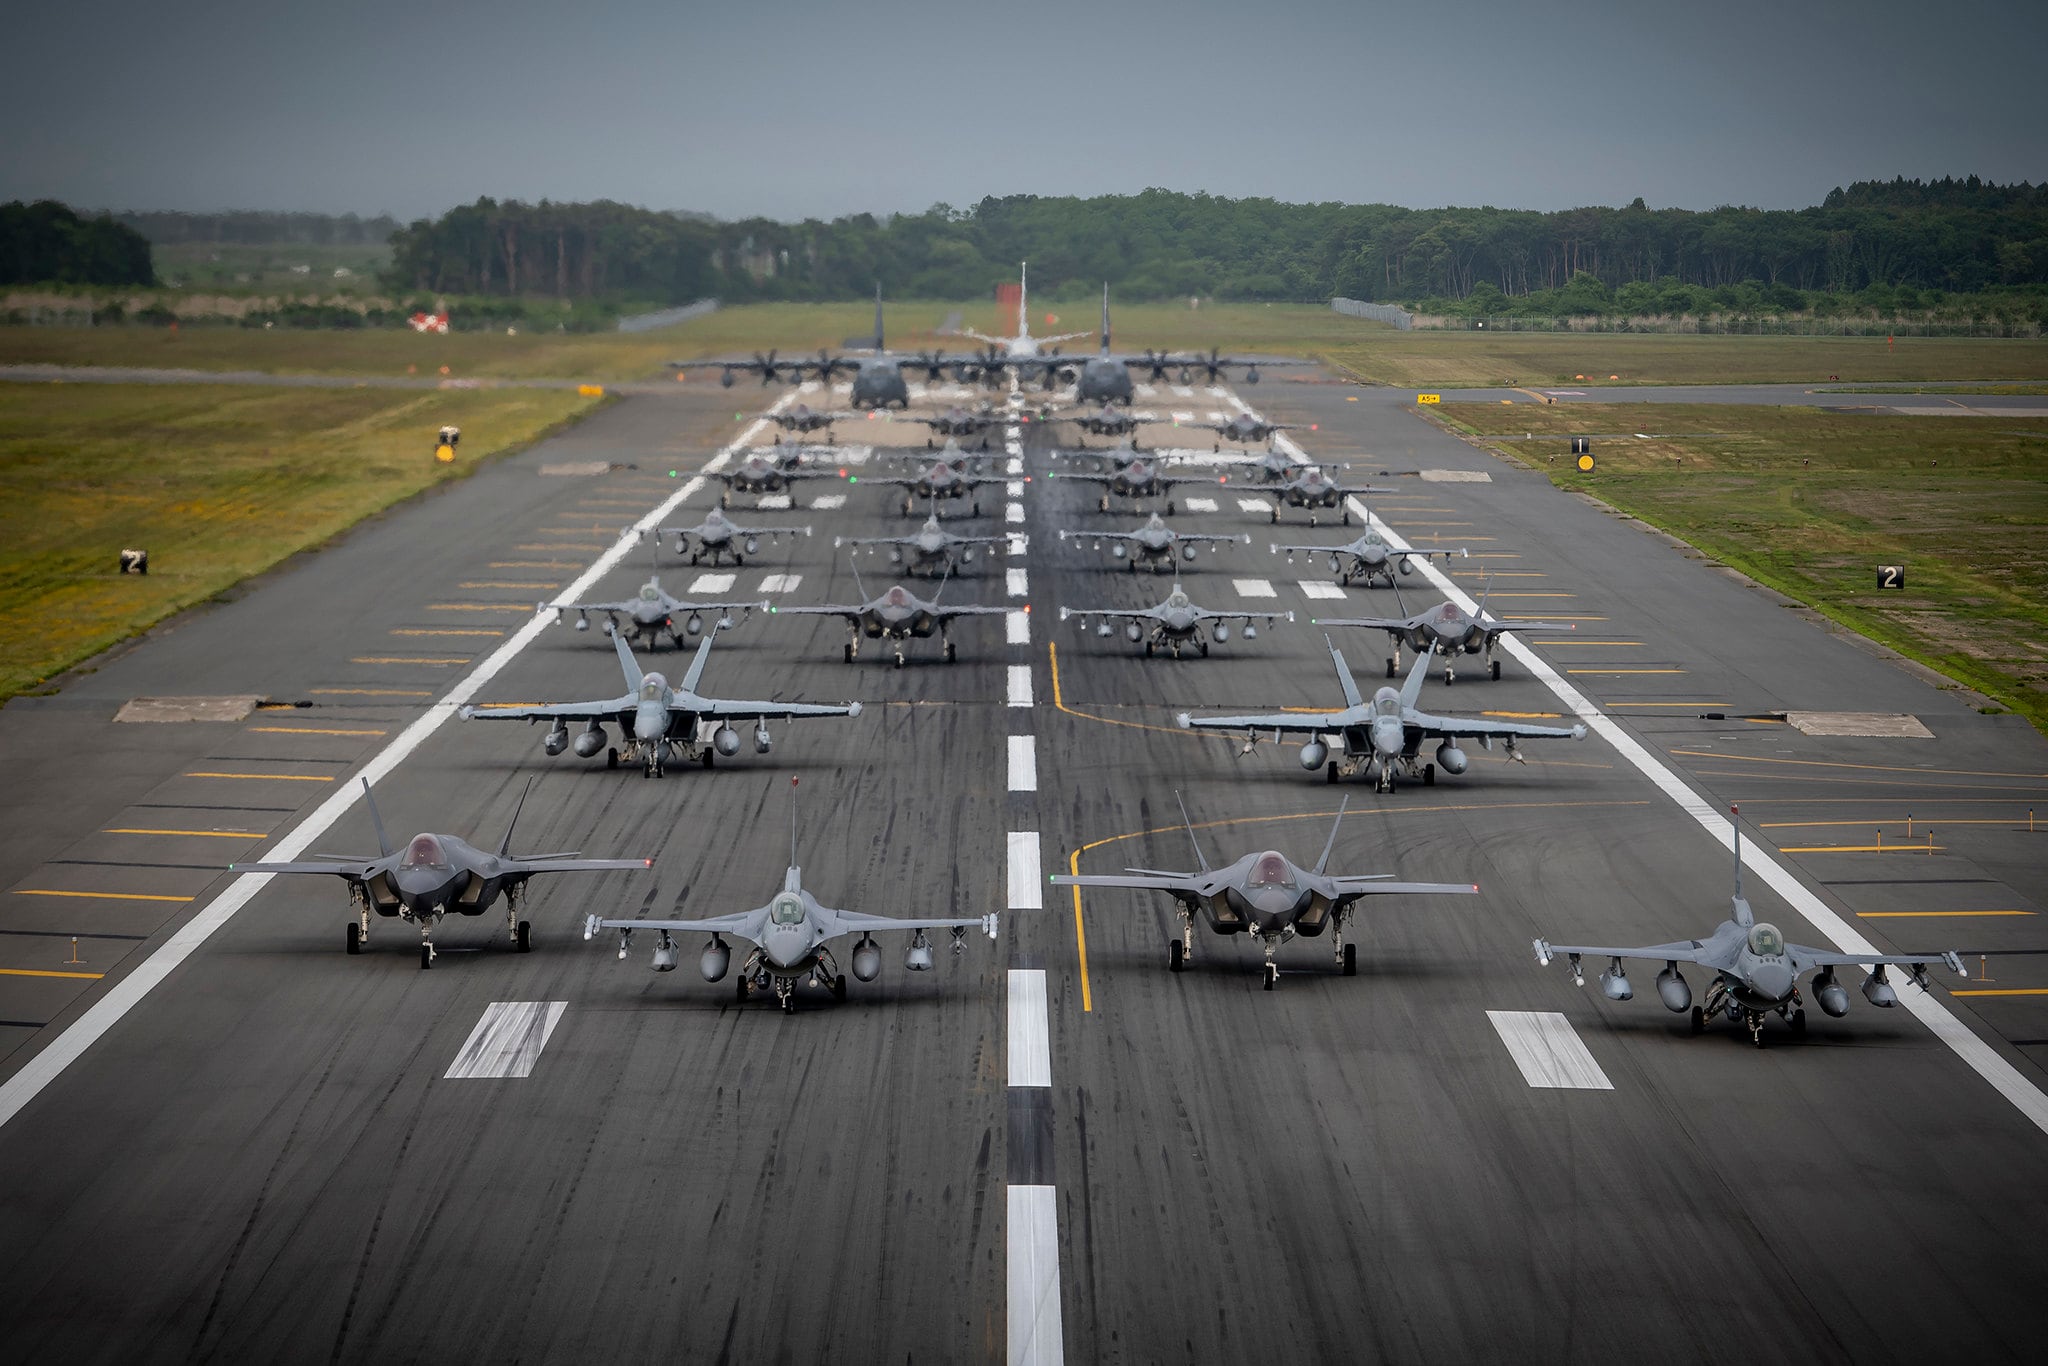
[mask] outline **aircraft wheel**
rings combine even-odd
[[[834,979],[831,985],[832,992],[836,1000],[845,1001],[847,993],[847,980],[844,974],[839,974]]]
[[[1797,1035],[1804,1035],[1806,1028],[1806,1014],[1802,1007],[1794,1010],[1790,1018],[1791,1029]]]
[[[715,751],[708,747],[703,750],[701,757],[701,762],[703,767],[708,770],[714,767],[715,759]]]
[[[743,974],[736,980],[736,1000],[743,1002],[747,1000],[749,992],[749,983],[747,977]]]
[[[618,767],[619,759],[616,747],[608,747],[606,755],[606,765],[608,769],[615,769]]]
[[[733,557],[733,562],[736,569],[744,566],[744,557],[736,552]]]
[[[1498,681],[1501,677],[1501,664],[1499,660],[1495,660],[1491,662],[1491,677],[1494,681]]]
[[[1185,970],[1186,962],[1184,943],[1177,939],[1170,943],[1169,960],[1169,971],[1178,973]]]
[[[1703,1008],[1694,1005],[1690,1013],[1690,1032],[1695,1035],[1703,1033],[1705,1020]]]
[[[1753,1037],[1753,1043],[1756,1048],[1761,1049],[1766,1047],[1767,1031],[1761,1027],[1755,1030]]]
[[[1424,786],[1435,786],[1437,769],[1433,762],[1424,766]]]
[[[689,561],[690,565],[694,566],[698,564],[700,559],[700,554],[697,552],[692,552],[689,557]]]
[[[1278,972],[1277,965],[1268,962],[1264,965],[1263,984],[1263,989],[1267,991],[1273,991],[1277,984]]]
[[[795,1005],[793,993],[782,997],[780,1002],[782,1010],[784,1014],[793,1014]]]
[[[420,960],[420,969],[425,970],[432,969],[434,952],[430,943],[423,943],[421,947]]]
[[[1105,513],[1109,512],[1109,499],[1105,496],[1098,501],[1098,512]]]
[[[1198,642],[1200,656],[1206,658],[1209,654],[1209,645],[1207,641]]]
[[[517,952],[524,953],[531,951],[531,923],[523,920],[517,923],[515,944]]]
[[[1356,975],[1356,944],[1346,944],[1343,950],[1341,974],[1348,977]]]
[[[854,645],[849,641],[844,644],[844,661],[851,664],[854,660]]]
[[[978,499],[971,504],[971,515],[978,519],[982,514]]]
[[[1339,768],[1337,762],[1333,760],[1326,765],[1326,783],[1335,784],[1339,781]]]
[[[894,656],[894,667],[900,670],[905,666],[905,657],[900,652]]]
[[[1271,523],[1277,525],[1279,521],[1279,511],[1277,507],[1271,510],[1270,517]]]
[[[1341,524],[1348,527],[1350,523],[1348,508],[1341,513]]]
[[[1138,570],[1138,564],[1136,558],[1134,557],[1128,561],[1128,568],[1131,573],[1135,574]]]
[[[1146,657],[1151,658],[1154,653],[1154,644],[1149,641],[1145,643],[1144,650]]]
[[[949,641],[945,644],[944,651],[944,658],[947,663],[951,664],[955,662],[957,654],[957,648],[955,643]]]
[[[1395,661],[1390,657],[1386,662],[1386,671],[1385,676],[1390,679],[1396,677],[1396,668]]]
[[[719,506],[723,509],[729,509],[731,504],[729,491],[720,495]]]
[[[1164,506],[1164,512],[1166,516],[1171,516],[1175,515],[1176,509],[1175,501],[1169,499]]]
[[[906,499],[901,506],[900,512],[902,516],[907,516],[911,515],[913,508],[912,503]]]
[[[352,921],[346,927],[346,952],[351,955],[361,954],[362,946],[361,927],[359,923]]]

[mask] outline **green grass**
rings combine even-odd
[[[553,390],[416,392],[235,387],[0,384],[0,701],[20,693],[116,642],[330,537],[364,517],[428,486],[464,475],[488,457],[529,443],[604,400]],[[456,464],[433,461],[434,434],[443,421],[459,424],[465,432]],[[147,577],[118,575],[117,551],[130,545],[150,551]]]
[[[2048,732],[2048,438],[2020,431],[2008,419],[1890,416],[1809,408],[1631,404],[1625,409],[1443,404],[1437,416],[1458,431],[1499,438],[1497,448],[1675,536],[1770,587],[1995,699]],[[1624,430],[1652,435],[1596,441],[1594,473],[1577,473],[1563,437],[1587,431]],[[1907,591],[1880,592],[1874,576],[1879,563],[1907,566]]]
[[[390,263],[390,248],[380,244],[346,245],[245,245],[214,243],[154,244],[151,255],[158,278],[170,287],[193,291],[231,293],[317,290],[323,294],[383,294],[375,276]],[[306,274],[295,273],[293,266],[308,266]],[[336,268],[348,270],[349,276],[336,277]]]

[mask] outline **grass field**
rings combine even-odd
[[[1626,409],[1444,404],[1438,417],[1464,433],[1507,437],[1497,448],[1546,471],[1561,486],[1578,488],[1668,531],[1724,563],[2001,702],[2048,732],[2048,433],[2041,423],[1998,418],[1899,417],[1795,407],[1629,405]],[[1618,429],[1651,434],[1595,443],[1596,469],[1590,476],[1574,471],[1563,438],[1581,431]],[[1878,591],[1874,573],[1879,564],[1906,565],[1907,591]]]
[[[206,387],[0,384],[0,701],[13,696],[176,611],[204,600],[431,484],[459,477],[493,455],[528,443],[604,400],[545,390],[432,392]],[[460,461],[442,466],[433,461],[434,433],[444,421],[463,427]],[[117,551],[130,545],[150,551],[150,574],[140,578],[116,573]]]

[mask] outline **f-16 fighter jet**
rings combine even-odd
[[[849,635],[843,656],[849,664],[858,658],[861,637],[893,643],[895,666],[901,668],[905,663],[904,642],[911,639],[926,639],[937,633],[943,643],[943,659],[950,664],[956,660],[956,648],[949,638],[950,623],[959,617],[1003,615],[1010,609],[999,607],[939,604],[944,585],[943,577],[931,600],[925,600],[901,585],[892,586],[876,598],[856,604],[770,607],[774,615],[826,615],[843,617],[848,623]],[[855,569],[856,588],[865,598],[865,590]]]
[[[702,634],[705,614],[719,613],[716,625],[720,630],[734,625],[731,613],[738,611],[743,619],[757,608],[766,609],[768,601],[692,602],[674,598],[661,588],[658,577],[651,577],[633,599],[615,602],[562,602],[538,604],[538,610],[555,610],[558,624],[566,612],[573,611],[577,614],[576,631],[589,630],[589,613],[596,612],[606,615],[606,634],[617,635],[622,624],[631,642],[657,649],[664,633],[678,649],[682,648],[684,635],[693,638]]]
[[[1289,564],[1297,552],[1310,556],[1327,555],[1340,584],[1347,586],[1360,579],[1368,588],[1379,583],[1394,587],[1396,570],[1403,575],[1413,574],[1412,560],[1416,558],[1450,557],[1454,552],[1443,549],[1396,549],[1389,545],[1379,531],[1368,524],[1367,530],[1358,538],[1348,544],[1336,546],[1294,544],[1271,544],[1271,553],[1285,552]],[[1461,548],[1456,554],[1468,556],[1469,552]]]
[[[1228,643],[1231,620],[1240,621],[1245,640],[1257,638],[1255,619],[1263,619],[1269,630],[1280,620],[1293,622],[1294,612],[1216,612],[1193,605],[1177,580],[1167,598],[1157,606],[1139,609],[1060,609],[1060,621],[1079,616],[1081,630],[1087,630],[1090,617],[1099,619],[1097,635],[1106,638],[1113,634],[1113,621],[1124,621],[1124,634],[1131,643],[1142,643],[1147,658],[1163,647],[1179,658],[1183,646],[1193,645],[1204,658],[1208,655],[1210,642]]]
[[[1344,501],[1350,497],[1364,497],[1397,492],[1389,488],[1370,486],[1340,486],[1317,465],[1304,465],[1295,468],[1278,483],[1260,490],[1272,494],[1277,504],[1271,511],[1271,522],[1279,523],[1282,506],[1306,509],[1310,511],[1309,526],[1317,525],[1316,509],[1336,509],[1340,511],[1340,524],[1350,525],[1350,515]]]
[[[1227,482],[1227,476],[1198,475],[1192,476],[1165,475],[1159,460],[1138,452],[1135,447],[1128,446],[1103,453],[1097,463],[1108,462],[1109,468],[1095,472],[1052,472],[1053,479],[1097,484],[1103,487],[1096,510],[1108,513],[1112,497],[1133,501],[1157,497],[1167,498],[1163,510],[1170,516],[1177,510],[1171,495],[1174,487],[1189,485],[1216,485]]]
[[[832,429],[837,422],[855,418],[858,414],[848,411],[814,410],[804,403],[799,402],[785,409],[772,409],[760,414],[761,418],[771,421],[782,431],[805,435],[824,430],[828,444],[832,439]]]
[[[377,856],[324,855],[312,861],[231,864],[231,872],[335,875],[344,879],[356,917],[347,925],[346,952],[357,955],[368,945],[371,913],[416,924],[420,933],[420,968],[431,968],[436,952],[430,939],[434,927],[450,912],[472,917],[484,914],[502,893],[505,900],[508,938],[518,952],[530,951],[531,923],[519,918],[527,878],[540,873],[652,868],[651,859],[585,859],[571,853],[515,856],[508,854],[512,831],[532,783],[530,779],[496,853],[478,850],[455,836],[429,833],[415,835],[400,852],[390,845],[365,778],[362,789],[381,853]]]
[[[782,889],[764,905],[753,910],[704,919],[605,919],[593,914],[586,918],[584,936],[587,941],[603,928],[620,930],[619,958],[626,958],[635,931],[653,931],[658,937],[652,954],[652,969],[661,973],[675,969],[679,950],[671,935],[705,933],[711,936],[699,959],[699,971],[707,982],[721,981],[730,967],[731,951],[723,936],[730,935],[754,945],[739,968],[735,994],[744,1002],[751,990],[773,990],[784,1014],[795,1011],[794,990],[800,981],[830,990],[836,999],[844,1000],[847,987],[828,942],[858,932],[850,961],[854,977],[865,983],[877,978],[882,954],[872,935],[888,931],[910,931],[914,935],[903,960],[908,971],[930,971],[934,962],[927,930],[949,929],[955,954],[962,951],[968,930],[980,928],[993,940],[999,931],[996,912],[980,917],[900,918],[834,909],[823,905],[804,887],[796,849],[795,818],[792,809],[792,858]]]
[[[1329,932],[1337,964],[1343,976],[1356,974],[1356,946],[1344,942],[1343,931],[1358,899],[1371,895],[1477,894],[1477,883],[1395,883],[1389,874],[1331,874],[1326,872],[1349,798],[1341,805],[1320,859],[1312,869],[1299,866],[1275,849],[1250,853],[1223,867],[1211,867],[1182,808],[1199,868],[1195,873],[1129,869],[1122,875],[1052,875],[1053,885],[1161,891],[1173,896],[1182,926],[1181,935],[1170,944],[1169,970],[1180,973],[1192,957],[1195,915],[1200,912],[1211,930],[1222,935],[1249,933],[1258,936],[1264,951],[1263,989],[1274,990],[1280,973],[1274,958],[1275,947],[1298,935],[1313,938]]]
[[[1005,483],[1003,477],[973,472],[980,457],[964,451],[950,440],[934,459],[916,462],[914,474],[895,476],[849,474],[849,482],[898,487],[905,490],[901,505],[902,515],[912,515],[917,501],[969,499],[971,516],[981,516],[977,490],[984,486]]]
[[[1564,728],[1489,719],[1439,716],[1422,711],[1416,704],[1426,673],[1428,655],[1419,657],[1401,689],[1381,687],[1370,701],[1364,699],[1340,652],[1332,645],[1329,651],[1343,689],[1345,708],[1330,712],[1290,711],[1261,715],[1176,717],[1182,728],[1213,731],[1245,731],[1247,740],[1239,755],[1249,754],[1261,733],[1305,735],[1298,757],[1302,767],[1311,772],[1327,763],[1326,776],[1331,784],[1362,772],[1373,774],[1377,791],[1393,791],[1396,771],[1433,786],[1438,767],[1453,775],[1466,773],[1470,759],[1457,741],[1476,737],[1489,750],[1494,739],[1504,740],[1508,759],[1522,762],[1517,743],[1529,739],[1583,739],[1587,731],[1583,723]],[[1423,763],[1419,747],[1429,739],[1441,740],[1433,763]],[[1342,753],[1334,758],[1330,737],[1334,738]]]
[[[793,493],[793,484],[800,481],[840,477],[837,469],[825,469],[812,464],[804,448],[778,443],[775,447],[753,449],[733,468],[721,471],[706,471],[707,477],[720,480],[726,487],[719,500],[720,508],[730,508],[732,495],[739,494],[760,496]]]
[[[1492,679],[1501,677],[1501,664],[1494,654],[1497,639],[1508,632],[1558,633],[1576,631],[1576,624],[1535,621],[1506,623],[1488,613],[1485,606],[1490,581],[1475,612],[1469,612],[1449,599],[1416,615],[1393,618],[1339,618],[1317,619],[1320,626],[1377,628],[1387,631],[1394,649],[1387,662],[1386,677],[1395,677],[1400,667],[1400,653],[1403,643],[1423,658],[1435,652],[1445,657],[1444,683],[1453,684],[1455,659],[1458,653],[1483,654]],[[1400,604],[1399,588],[1388,579]]]
[[[1175,533],[1156,512],[1141,526],[1133,532],[1072,532],[1062,528],[1058,534],[1062,542],[1071,535],[1077,542],[1086,540],[1098,552],[1107,543],[1116,558],[1125,560],[1133,573],[1145,564],[1158,573],[1172,567],[1176,553],[1189,562],[1196,560],[1198,543],[1209,543],[1212,552],[1220,545],[1249,544],[1249,535]]]
[[[890,563],[906,564],[910,573],[926,572],[941,577],[951,574],[961,565],[972,561],[976,547],[999,547],[1007,544],[1007,536],[959,536],[944,530],[935,507],[917,533],[902,537],[835,538],[833,547],[890,547]]]
[[[607,749],[607,767],[616,768],[621,761],[643,763],[646,777],[661,777],[669,760],[696,760],[712,768],[715,754],[733,758],[742,744],[734,720],[752,720],[756,753],[767,755],[772,745],[767,720],[859,716],[862,704],[853,702],[840,706],[712,698],[697,691],[716,633],[705,636],[681,683],[673,686],[659,672],[642,673],[622,635],[612,637],[629,692],[618,698],[565,704],[497,706],[464,705],[457,714],[463,719],[552,721],[543,749],[552,757],[571,745],[567,725],[577,720],[586,726],[574,741],[576,756],[589,759],[606,747],[605,722],[618,725],[623,746]]]
[[[1897,995],[1888,980],[1887,966],[1903,966],[1914,984],[1927,991],[1926,963],[1938,959],[1960,977],[1967,973],[1955,951],[1908,954],[1844,953],[1788,943],[1775,925],[1758,921],[1742,893],[1739,808],[1730,807],[1734,830],[1735,884],[1731,914],[1709,937],[1639,948],[1556,945],[1540,939],[1533,942],[1538,963],[1547,966],[1558,953],[1567,957],[1575,984],[1583,986],[1582,956],[1607,957],[1610,963],[1600,977],[1603,993],[1614,1002],[1632,1000],[1633,991],[1621,960],[1629,958],[1665,963],[1655,980],[1661,1002],[1674,1013],[1689,1013],[1691,1033],[1702,1033],[1707,1020],[1723,1014],[1730,1023],[1747,1028],[1755,1046],[1765,1046],[1764,1021],[1773,1013],[1786,1020],[1795,1034],[1804,1034],[1806,1021],[1797,979],[1819,968],[1812,984],[1813,997],[1827,1016],[1846,1015],[1851,1001],[1833,969],[1853,965],[1867,969],[1861,992],[1873,1006],[1896,1007]],[[1680,964],[1696,964],[1713,974],[1702,1005],[1693,1005],[1690,986],[1680,973]]]
[[[661,527],[655,535],[674,537],[677,556],[688,554],[690,565],[698,565],[703,558],[716,567],[728,554],[736,568],[744,565],[744,556],[758,554],[762,537],[773,539],[785,535],[810,537],[813,532],[811,526],[741,526],[732,522],[719,509],[711,509],[700,524],[688,527]],[[692,537],[696,542],[696,549],[689,548]]]

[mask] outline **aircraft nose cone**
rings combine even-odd
[[[434,870],[400,868],[392,876],[392,880],[402,900],[407,906],[415,908],[444,901],[447,881],[445,874]]]
[[[800,966],[809,953],[810,945],[809,934],[801,929],[775,928],[767,932],[762,943],[763,954],[777,967],[791,969]]]
[[[1751,976],[1751,988],[1756,995],[1775,1001],[1788,999],[1793,988],[1794,976],[1789,964],[1782,962],[1768,962],[1757,965]]]
[[[641,703],[636,709],[633,724],[635,737],[645,742],[661,738],[666,733],[668,721],[666,708],[657,703]]]
[[[1377,718],[1372,722],[1370,734],[1374,750],[1383,755],[1398,753],[1402,749],[1405,737],[1403,724],[1393,718]]]

